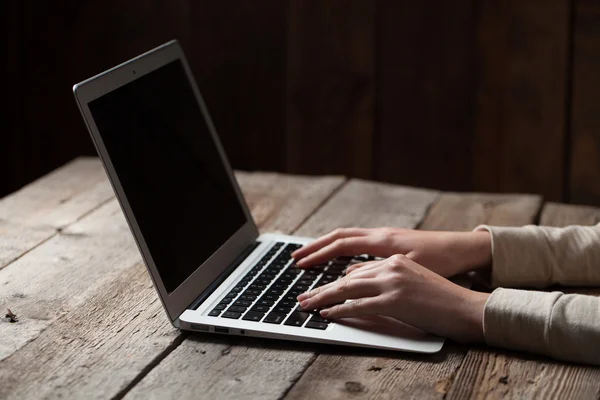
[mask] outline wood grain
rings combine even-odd
[[[322,1],[290,0],[289,5],[287,52],[287,167],[289,172],[329,174],[343,172],[345,176],[371,178],[375,79],[374,73],[375,25],[375,14],[376,2],[359,0],[333,1]]]
[[[497,398],[548,398],[563,399],[567,398],[588,399],[597,399],[600,392],[600,371],[597,367],[583,366],[560,362],[541,357],[495,349],[479,347],[470,350],[459,370],[451,390],[448,395],[448,399],[480,398],[484,397]],[[550,226],[585,225],[595,224],[600,213],[600,209],[551,203],[545,205],[541,215],[541,224]],[[582,293],[600,295],[597,289],[591,290],[587,288]],[[574,288],[569,292],[580,292]]]
[[[597,72],[600,67],[600,32],[598,28],[600,21],[600,4],[593,0],[579,0],[574,2],[575,12],[574,24],[573,73],[573,89],[571,105],[571,137],[569,201],[573,202],[600,205],[600,189],[598,185],[600,178],[600,122],[598,118],[600,107],[598,100],[600,93],[600,78]]]
[[[115,396],[126,390],[138,374],[143,374],[184,339],[169,323],[140,260],[139,254],[116,201],[112,201],[62,231],[61,235],[43,244],[0,272],[0,285],[4,283],[0,307],[9,307],[22,318],[19,323],[0,323],[0,334],[10,339],[0,343],[0,380],[4,383],[0,389],[0,398],[17,398],[47,396],[102,398]],[[344,182],[342,177],[310,178],[272,174],[251,174],[239,173],[239,181],[254,214],[262,218],[261,230],[272,226],[287,232],[296,228],[332,193]],[[25,372],[23,365],[30,365]],[[218,350],[222,344],[215,343]]]
[[[113,192],[108,182],[100,161],[95,158],[79,158],[58,169],[33,183],[10,195],[0,200],[0,269],[44,241],[57,234],[59,230],[85,215],[113,197]]]
[[[375,140],[375,179],[410,185],[446,190],[471,190],[473,117],[473,94],[475,82],[473,59],[475,26],[475,0],[457,0],[450,2],[432,0],[416,1],[379,1],[377,72],[377,130]]]
[[[412,355],[404,353],[358,352],[349,349],[341,352],[329,350],[328,355],[322,354],[312,364],[286,397],[290,399],[315,398],[341,399],[358,397],[365,398],[443,398],[453,385],[456,372],[467,352],[467,347],[450,342],[445,344],[441,352],[433,355]],[[441,194],[420,225],[422,229],[464,230],[473,228],[480,224],[496,223],[500,224],[513,223],[521,225],[532,222],[541,205],[541,199],[537,196],[464,194]],[[363,213],[376,206],[376,200],[371,198],[372,207],[363,206]],[[326,212],[326,206],[320,212]]]
[[[545,203],[544,207],[541,214],[540,225],[562,227],[574,224],[588,226],[600,223],[600,209],[594,207],[575,205],[570,205],[558,203]]]
[[[476,65],[477,78],[473,159],[474,183],[479,191],[524,192],[541,194],[549,200],[560,200],[563,192],[566,110],[570,17],[570,0],[534,0],[530,1],[508,0],[504,1],[480,1],[477,26]]]
[[[209,398],[253,398],[276,399],[281,398],[323,348],[317,345],[247,339],[218,340],[216,349],[213,340],[203,336],[197,341],[186,340],[130,391],[126,398],[149,398],[179,397],[188,398],[200,393]],[[410,227],[416,225],[423,216],[429,206],[437,197],[437,192],[353,180],[348,183],[302,225],[295,233],[300,235],[315,236],[340,226],[360,225],[369,226],[384,224],[392,226]],[[305,396],[313,396],[314,392],[308,391]],[[348,351],[356,355],[356,349]],[[199,379],[200,375],[208,379]]]
[[[443,193],[427,215],[420,228],[426,230],[453,230],[462,231],[471,230],[483,223],[491,225],[506,226],[518,226],[534,222],[542,203],[541,197],[532,195],[502,195],[471,193],[467,194],[449,193]]]
[[[416,227],[425,216],[429,208],[438,198],[439,192],[433,190],[405,187],[356,179],[351,179],[340,192],[320,209],[298,230],[297,234],[316,237],[324,234],[336,228],[356,226],[369,228],[387,226],[410,228]]]

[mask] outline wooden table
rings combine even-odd
[[[448,342],[438,355],[420,355],[372,350],[179,332],[169,324],[99,161],[90,157],[76,160],[0,201],[0,309],[10,308],[19,318],[19,322],[0,321],[0,398],[190,398],[332,399],[337,398],[438,398],[459,399],[475,397],[576,398],[598,398],[600,391],[600,369],[480,346],[466,346]],[[545,203],[538,196],[447,193],[336,177],[312,177],[238,172],[238,178],[260,230],[317,236],[339,226],[376,226],[418,227],[422,229],[469,230],[479,224],[514,225],[537,223],[548,225],[595,224],[600,220],[600,209]]]

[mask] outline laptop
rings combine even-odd
[[[172,41],[74,86],[75,98],[170,322],[177,328],[194,331],[427,353],[438,352],[445,339],[425,333],[389,317],[351,318],[332,322],[321,318],[317,311],[302,310],[296,300],[298,294],[341,278],[348,265],[366,259],[364,255],[340,258],[307,270],[297,269],[291,256],[293,251],[310,242],[310,238],[272,234],[260,234],[234,176],[206,107],[178,41]]]

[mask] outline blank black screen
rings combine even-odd
[[[246,217],[236,196],[202,112],[186,76],[182,63],[178,60],[168,64],[89,103],[89,107],[130,206],[168,293],[175,289],[246,222]]]

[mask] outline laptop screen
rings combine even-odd
[[[145,241],[167,291],[172,292],[238,230],[247,222],[200,107],[195,97],[181,61],[176,60],[121,87],[89,103],[89,107],[123,189]]]

